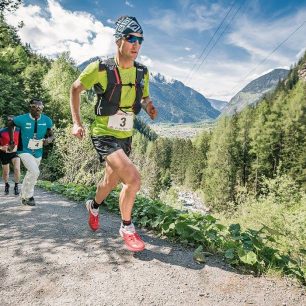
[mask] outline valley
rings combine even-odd
[[[165,123],[151,124],[149,125],[151,129],[155,131],[160,137],[181,138],[192,138],[196,136],[198,134],[204,131],[208,131],[212,129],[215,123],[214,121],[202,121],[204,122],[190,123],[184,123],[180,124],[170,123]]]

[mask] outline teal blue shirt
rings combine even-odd
[[[47,116],[42,113],[40,117],[37,121],[37,133],[35,138],[34,132],[35,124],[35,120],[29,113],[24,115],[16,116],[13,120],[15,125],[20,128],[20,133],[21,141],[19,145],[17,153],[30,153],[36,158],[42,157],[43,150],[42,148],[36,149],[29,149],[28,147],[30,139],[34,139],[39,140],[44,139],[46,135],[47,129],[52,127],[53,123],[51,119]]]

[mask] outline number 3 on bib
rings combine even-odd
[[[108,127],[115,130],[124,131],[131,131],[133,128],[134,114],[131,112],[127,112],[127,113],[120,111],[118,111],[115,115],[109,116],[108,125]]]

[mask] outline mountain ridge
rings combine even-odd
[[[249,83],[232,98],[224,109],[222,109],[222,114],[226,114],[230,115],[237,111],[237,112],[241,111],[245,107],[257,103],[266,93],[275,89],[280,80],[282,80],[288,76],[289,70],[277,68],[255,79]]]
[[[228,105],[228,102],[226,101],[214,99],[208,98],[206,99],[209,101],[213,108],[218,109],[216,110],[222,111],[222,109]]]

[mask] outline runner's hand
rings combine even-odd
[[[73,135],[79,139],[83,139],[83,138],[85,135],[85,130],[82,125],[76,124],[74,124],[72,130],[72,135]]]
[[[0,146],[0,150],[4,152],[7,152],[8,148],[8,145],[3,145],[5,146]]]
[[[15,146],[15,143],[11,143],[13,144],[9,144],[7,147],[7,148],[6,152],[13,152],[15,148],[16,144]]]
[[[151,119],[154,120],[157,116],[158,113],[156,108],[154,106],[152,102],[153,101],[150,101],[147,106],[146,109],[147,112]]]
[[[15,145],[9,145],[6,152],[9,153],[16,152],[17,150],[17,146]]]
[[[50,139],[49,137],[44,139],[43,140],[43,146],[46,146],[50,144],[50,142],[51,144],[53,139]]]

